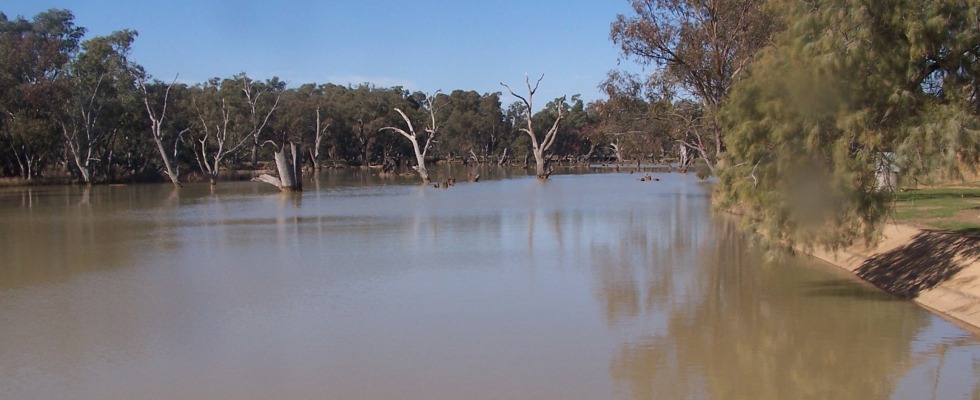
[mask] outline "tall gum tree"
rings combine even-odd
[[[698,101],[703,109],[704,119],[689,138],[679,138],[679,143],[699,153],[713,170],[725,149],[723,132],[717,121],[717,112],[728,96],[732,86],[745,73],[745,68],[757,51],[769,44],[772,33],[776,27],[776,20],[765,6],[766,0],[632,0],[633,15],[618,15],[611,27],[610,38],[618,45],[625,56],[634,58],[643,64],[658,68],[651,77],[667,85],[675,85]],[[688,122],[681,119],[677,123],[684,124]]]
[[[20,176],[28,182],[40,175],[48,161],[56,157],[60,135],[55,113],[66,92],[61,77],[65,70],[65,66],[78,49],[79,42],[84,35],[86,29],[74,26],[74,15],[68,10],[52,9],[35,15],[30,21],[20,17],[10,20],[0,11],[0,98],[0,142],[7,145],[2,151],[6,157],[12,159]]]
[[[94,163],[98,162],[107,163],[111,162],[109,155],[112,137],[119,128],[123,111],[122,97],[132,88],[133,80],[127,69],[131,45],[137,35],[135,31],[124,30],[82,42],[83,51],[69,63],[66,79],[69,95],[59,118],[64,144],[77,170],[80,180],[87,184],[92,184]]]
[[[532,153],[535,159],[536,175],[539,179],[547,179],[551,174],[546,156],[548,151],[554,143],[558,133],[560,124],[564,115],[564,110],[565,96],[560,97],[557,101],[557,115],[551,127],[545,132],[540,141],[534,127],[533,116],[533,97],[537,90],[544,75],[542,74],[533,86],[530,83],[529,76],[525,74],[525,82],[528,93],[526,97],[516,94],[508,85],[501,82],[500,84],[506,88],[511,95],[519,99],[524,106],[523,109],[526,126],[519,130],[527,134],[531,142],[531,147]]]

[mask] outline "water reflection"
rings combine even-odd
[[[975,338],[968,335],[925,351],[910,350],[910,341],[936,339],[929,330],[935,319],[912,305],[871,290],[845,276],[829,277],[824,267],[798,260],[789,260],[802,266],[770,265],[748,248],[747,242],[727,218],[716,218],[703,230],[694,232],[668,229],[662,234],[622,229],[620,242],[631,248],[604,249],[595,252],[596,296],[605,305],[606,319],[623,340],[609,367],[620,391],[635,399],[744,398],[936,398],[931,391],[939,391],[939,398],[966,398],[977,389],[977,373],[952,366],[939,367],[934,374],[922,376],[914,372],[936,362],[942,366],[945,352],[952,350],[975,362]]]
[[[707,188],[689,176],[667,175],[658,183],[641,184],[627,175],[556,176],[548,182],[487,168],[479,185],[461,182],[447,191],[419,185],[410,177],[380,178],[363,171],[322,171],[303,193],[279,193],[266,185],[238,182],[210,185],[34,188],[0,190],[0,334],[0,398],[583,398],[966,398],[977,393],[979,351],[975,337],[904,302],[898,302],[819,264],[790,260],[781,265],[765,265],[726,218],[709,216]],[[455,167],[437,173],[463,176],[472,170]]]

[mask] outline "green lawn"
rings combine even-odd
[[[957,188],[912,189],[896,193],[896,211],[895,218],[898,222],[920,227],[935,228],[962,231],[974,231],[980,229],[980,187],[974,188],[972,184],[965,187]]]

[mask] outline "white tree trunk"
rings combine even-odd
[[[620,147],[617,143],[612,143],[611,142],[610,147],[613,151],[617,161],[617,163],[623,163],[624,159],[622,155],[622,151]]]
[[[302,167],[301,160],[302,156],[300,147],[294,143],[289,143],[288,148],[284,145],[274,153],[274,157],[277,167],[279,177],[275,177],[265,174],[263,174],[253,179],[255,181],[269,183],[283,191],[302,191]],[[289,152],[287,155],[287,148]]]
[[[532,152],[535,158],[536,166],[536,174],[539,179],[547,179],[551,172],[548,168],[547,161],[545,155],[548,150],[553,144],[557,135],[560,122],[563,117],[563,109],[565,101],[565,96],[561,97],[557,109],[558,114],[553,125],[545,134],[542,140],[539,142],[533,126],[532,109],[533,111],[533,97],[544,75],[542,75],[533,87],[533,89],[526,74],[525,81],[528,90],[528,94],[526,98],[517,94],[507,85],[501,82],[501,85],[507,88],[511,95],[521,100],[525,106],[525,115],[527,127],[520,130],[528,134],[531,140]]]
[[[175,186],[181,186],[179,179],[179,172],[171,163],[170,158],[162,143],[163,137],[162,125],[166,117],[169,96],[169,92],[175,84],[177,78],[168,86],[164,96],[163,103],[161,109],[158,114],[152,107],[149,102],[149,94],[146,88],[144,79],[140,76],[135,76],[143,95],[143,99],[147,114],[151,122],[151,134],[165,167],[165,172]]]
[[[429,127],[425,128],[425,132],[428,133],[424,147],[420,148],[418,141],[418,136],[408,116],[399,107],[394,110],[400,114],[408,127],[408,131],[394,127],[386,127],[379,129],[379,131],[390,130],[400,134],[411,142],[416,158],[417,165],[413,167],[419,175],[424,184],[431,182],[428,172],[425,166],[425,157],[438,131],[438,127],[436,123],[435,114],[437,108],[433,105],[432,101],[439,92],[438,90],[433,96],[427,96],[426,104],[431,118]]]
[[[541,148],[534,148],[533,153],[535,160],[535,169],[537,178],[545,179],[550,175],[546,169],[547,167],[547,161],[544,157],[543,152]]]

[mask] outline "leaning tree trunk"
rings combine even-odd
[[[415,168],[423,182],[426,184],[430,183],[430,178],[427,170],[425,166],[425,156],[420,150],[417,140],[413,137],[411,137],[410,140],[413,146],[416,156],[417,165]]]
[[[420,148],[418,141],[418,135],[413,126],[409,117],[403,111],[398,108],[394,108],[402,117],[408,127],[408,131],[395,127],[383,127],[379,131],[389,130],[397,132],[409,140],[413,147],[414,152],[416,156],[417,165],[413,167],[418,173],[423,182],[427,184],[431,181],[428,172],[425,166],[425,158],[428,150],[433,142],[433,140],[438,131],[435,116],[435,108],[431,101],[432,96],[428,96],[429,100],[426,100],[426,106],[429,111],[431,119],[431,125],[424,130],[428,133],[425,143],[424,148]]]
[[[179,171],[174,167],[169,158],[165,149],[164,149],[162,141],[157,134],[154,134],[154,141],[161,156],[162,160],[164,164],[165,172],[169,179],[171,180],[172,184],[179,187],[181,184],[179,180]]]
[[[508,148],[505,148],[497,163],[498,166],[503,166],[506,161]]]
[[[294,143],[289,143],[289,154],[286,153],[287,147],[283,146],[273,154],[277,167],[279,177],[275,177],[265,174],[263,174],[252,180],[268,183],[279,188],[282,191],[302,191],[302,170],[300,146]]]

